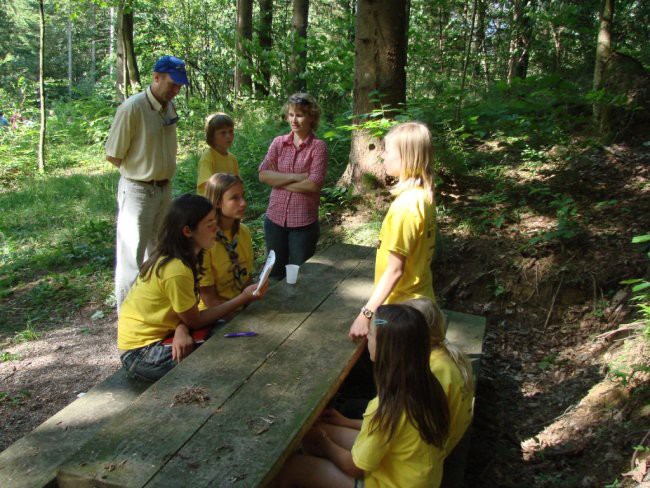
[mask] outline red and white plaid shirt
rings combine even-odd
[[[324,182],[327,166],[328,156],[326,144],[312,133],[296,148],[293,143],[293,132],[286,135],[276,137],[271,144],[266,156],[258,168],[259,172],[267,170],[285,173],[308,173],[308,179],[321,187]],[[294,192],[281,187],[274,187],[271,192],[269,203],[266,214],[271,221],[280,226],[287,227],[300,227],[308,225],[318,220],[318,211],[320,200],[320,191],[306,193]]]

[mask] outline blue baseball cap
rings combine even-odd
[[[173,56],[166,55],[159,58],[155,64],[153,71],[160,73],[168,73],[174,82],[181,85],[188,85],[189,83],[185,68],[185,62],[182,60]]]

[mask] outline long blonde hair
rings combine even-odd
[[[391,128],[384,139],[385,144],[395,144],[401,159],[401,164],[399,180],[392,190],[394,194],[398,194],[407,189],[415,187],[423,187],[428,194],[427,198],[430,204],[435,202],[432,168],[433,160],[433,150],[431,134],[427,126],[423,123],[414,121],[399,124]]]
[[[416,309],[424,316],[429,327],[431,338],[432,349],[441,348],[445,350],[459,369],[463,380],[465,389],[470,393],[474,391],[473,376],[471,364],[467,357],[458,347],[446,340],[446,317],[435,302],[425,298],[406,300],[404,304]]]

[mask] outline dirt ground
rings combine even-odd
[[[466,483],[466,487],[613,487],[650,486],[645,470],[650,422],[650,344],[634,330],[605,334],[635,320],[628,286],[619,284],[624,279],[648,276],[648,259],[639,247],[630,244],[631,238],[650,231],[650,149],[642,147],[612,146],[605,149],[593,149],[570,162],[537,167],[528,174],[514,167],[505,177],[518,184],[506,184],[506,193],[513,203],[525,200],[529,210],[509,214],[502,200],[487,210],[508,216],[499,225],[471,231],[460,219],[486,212],[486,202],[476,198],[492,190],[486,181],[469,177],[443,180],[437,200],[459,211],[439,216],[442,237],[435,266],[437,296],[445,308],[486,316],[487,328],[476,402],[476,412]],[[68,327],[45,333],[41,339],[2,349],[20,355],[23,360],[0,362],[0,390],[10,393],[0,401],[0,450],[5,448],[119,367],[115,344],[115,315],[91,321],[92,311],[81,311]],[[570,195],[575,203],[575,217],[581,224],[571,238],[545,240],[533,246],[526,245],[532,237],[555,226],[556,209],[531,199],[519,183],[528,179],[543,182],[559,194]],[[647,370],[627,375],[632,365],[640,365]],[[351,225],[360,218],[358,214],[348,217]],[[345,216],[337,228],[347,227]]]

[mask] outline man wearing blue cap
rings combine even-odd
[[[139,272],[139,268],[149,254],[154,250],[157,233],[171,200],[171,180],[175,172],[177,146],[176,131],[178,116],[172,101],[188,81],[184,61],[172,56],[162,56],[156,63],[153,70],[153,82],[146,90],[130,97],[118,107],[105,147],[107,160],[117,167],[121,174],[117,195],[118,206],[115,285],[115,294],[118,310]]]

